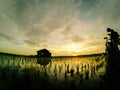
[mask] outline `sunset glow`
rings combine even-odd
[[[53,56],[60,55],[76,55],[85,54],[100,53],[105,51],[105,42],[104,37],[107,35],[106,30],[109,27],[116,30],[119,34],[120,32],[120,14],[118,11],[120,7],[119,2],[120,4],[119,0],[87,0],[1,0],[0,3],[0,13],[1,11],[0,18],[0,52],[5,52],[17,54],[32,55],[36,55],[36,51],[45,48],[49,50],[52,54]]]

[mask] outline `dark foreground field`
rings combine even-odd
[[[110,89],[115,90],[119,90],[120,88],[120,82],[110,81],[103,81],[102,79],[98,78],[97,77],[91,80],[92,79],[86,80],[83,81],[78,78],[75,78],[75,77],[68,80],[67,79],[63,81],[58,81],[54,79],[54,80],[48,77],[41,76],[36,73],[36,75],[31,75],[34,73],[29,73],[29,77],[28,74],[24,75],[25,76],[15,77],[9,77],[0,79],[0,90],[26,90],[24,89],[29,90],[108,90]]]
[[[21,57],[14,57],[8,56],[10,57],[2,57],[0,61],[0,90],[110,90],[120,90],[120,81],[118,80],[112,81],[108,80],[104,80],[99,77],[99,76],[104,74],[105,70],[104,72],[105,65],[104,64],[103,56],[92,57],[92,60],[94,57],[95,61],[89,60],[88,59],[88,58],[53,58],[51,62],[53,62],[51,64],[41,61],[38,62],[40,63],[42,62],[42,65],[38,64],[36,59],[32,58],[33,59],[24,57],[20,58]],[[63,78],[58,78],[61,77],[59,74],[62,75]],[[84,65],[81,64],[84,63]]]

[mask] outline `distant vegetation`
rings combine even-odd
[[[51,56],[54,57],[84,57],[97,56],[105,55],[105,53],[99,53],[95,54],[88,54],[82,55],[70,56]],[[24,55],[14,54],[10,53],[0,52],[0,55],[8,55],[12,56],[10,55],[15,56],[26,56],[35,57],[37,55]]]
[[[11,56],[29,56],[27,55],[22,55],[9,53],[4,52],[0,52],[0,55],[4,55]]]
[[[88,54],[82,55],[78,55],[76,56],[83,57],[94,56],[106,55],[104,54],[106,53],[99,53],[95,54]]]
[[[88,54],[82,55],[70,56],[52,56],[55,57],[60,57],[58,58],[62,57],[60,58],[65,57],[85,57],[98,56],[105,55],[105,53],[98,53],[96,54]]]

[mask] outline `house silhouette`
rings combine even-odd
[[[46,49],[42,49],[38,51],[37,52],[37,56],[42,57],[51,57],[51,53]]]

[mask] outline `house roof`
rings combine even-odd
[[[45,51],[50,52],[46,49],[42,49],[40,50],[36,51],[38,52]]]

